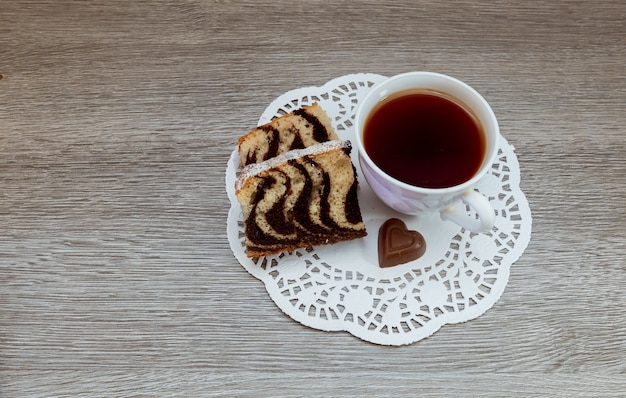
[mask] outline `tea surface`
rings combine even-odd
[[[371,159],[385,172],[395,178],[411,185],[426,188],[444,188],[458,185],[470,179],[479,169],[484,159],[486,148],[485,138],[480,123],[474,115],[455,99],[434,91],[407,91],[384,100],[373,109],[365,123],[363,138],[364,146]]]

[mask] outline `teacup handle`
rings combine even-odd
[[[468,230],[473,232],[482,233],[490,231],[493,227],[495,222],[495,213],[493,208],[486,197],[476,191],[472,190],[464,193],[459,201],[440,212],[442,219],[451,221]],[[478,216],[478,219],[466,213],[465,205],[472,207]]]

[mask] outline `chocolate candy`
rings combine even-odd
[[[380,227],[378,241],[378,247],[379,267],[384,268],[389,267],[409,262],[422,256],[426,249],[426,243],[423,237],[419,232],[412,230],[408,230],[405,224],[401,219],[393,218],[388,220]]]

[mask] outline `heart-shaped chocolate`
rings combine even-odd
[[[401,219],[393,218],[388,220],[380,227],[378,239],[378,247],[379,267],[384,268],[389,267],[409,262],[422,256],[426,249],[426,243],[424,237],[418,232],[413,230],[409,230]]]

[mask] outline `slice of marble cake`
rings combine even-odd
[[[367,234],[362,218],[357,195],[358,182],[355,169],[350,159],[351,145],[349,141],[334,140],[301,149],[289,151],[263,162],[249,165],[245,167],[235,183],[236,196],[241,205],[245,221],[245,242],[247,257],[259,257],[297,249],[349,240],[362,237]]]
[[[317,102],[311,105],[303,107],[283,116],[276,118],[269,122],[252,130],[238,139],[238,150],[241,166],[264,161],[290,150],[305,148],[323,142],[338,139],[329,117]]]

